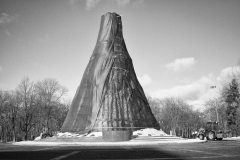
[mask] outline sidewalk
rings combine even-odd
[[[107,142],[102,140],[101,137],[93,138],[80,138],[82,139],[74,138],[69,138],[59,139],[55,137],[38,141],[28,141],[16,142],[12,144],[14,145],[18,145],[47,146],[147,146],[163,144],[174,143],[203,143],[208,141],[206,140],[192,139],[188,139],[177,137],[168,137],[146,136],[142,136],[133,139],[129,141],[113,142]]]

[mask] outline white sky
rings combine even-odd
[[[155,97],[163,98],[172,96],[181,98],[191,104],[203,104],[206,100],[218,96],[218,90],[221,86],[219,83],[219,79],[224,76],[235,67],[240,56],[240,0],[234,0],[121,0],[43,0],[0,0],[0,89],[5,90],[14,90],[24,76],[28,76],[31,80],[35,81],[50,77],[56,79],[63,85],[69,89],[68,97],[73,97],[80,82],[85,69],[95,46],[100,25],[100,17],[107,12],[115,12],[122,15],[123,29],[123,34],[129,54],[132,58],[135,71],[146,93]],[[210,89],[211,85],[216,85],[218,89]]]

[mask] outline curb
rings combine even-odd
[[[34,146],[149,146],[163,144],[171,144],[176,143],[174,144],[187,143],[202,143],[207,142],[207,140],[191,139],[182,139],[180,140],[175,140],[163,141],[159,140],[153,141],[147,141],[141,140],[137,141],[135,140],[120,142],[47,142],[35,141],[31,141],[15,142],[11,144],[15,145]]]

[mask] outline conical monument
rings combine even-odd
[[[147,99],[135,73],[131,57],[129,55],[123,38],[121,16],[115,13],[107,13],[101,17],[100,28],[96,45],[82,78],[80,85],[77,90],[66,118],[61,130],[63,132],[84,133],[88,133],[94,131],[99,131],[106,130],[110,131],[119,130],[135,130],[143,128],[155,128],[159,129],[159,125],[153,115]]]

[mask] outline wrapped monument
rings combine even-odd
[[[121,17],[115,13],[107,13],[101,17],[100,29],[96,45],[82,78],[80,85],[77,90],[66,118],[61,130],[63,132],[84,133],[88,133],[94,131],[101,131],[106,130],[110,131],[117,130],[137,130],[141,128],[160,128],[152,112],[146,97],[135,73],[131,57],[129,55],[123,38]]]

